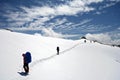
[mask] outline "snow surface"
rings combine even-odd
[[[84,44],[84,39],[80,40],[69,40],[54,38],[47,37],[43,37],[39,35],[31,35],[19,33],[12,32],[4,30],[0,30],[0,64],[1,62],[0,69],[0,80],[120,80],[120,48],[104,45],[97,43],[91,43],[88,39],[86,44],[85,42]],[[18,72],[22,72],[24,71],[22,67],[23,65],[23,61],[22,54],[28,51],[31,52],[32,56],[32,63],[30,63],[30,71],[29,75],[25,76],[21,76]],[[60,48],[60,55],[56,55],[56,47],[59,46]]]

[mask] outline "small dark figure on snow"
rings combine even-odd
[[[57,55],[59,55],[59,52],[60,50],[58,46],[57,47],[56,51],[57,49]]]
[[[29,52],[24,53],[26,54],[22,54],[23,58],[23,67],[25,71],[25,73],[29,73],[29,64],[31,61],[31,53]]]
[[[84,40],[84,43],[86,43],[86,40]]]

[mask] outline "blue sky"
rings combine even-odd
[[[118,43],[119,43],[120,37],[120,0],[0,0],[0,28],[8,28],[13,30],[14,31],[28,33],[32,34],[36,33],[40,33],[41,35],[48,36],[65,38],[74,39],[79,39],[81,36],[86,35],[86,36],[90,35],[95,38],[96,36],[97,35],[105,35],[109,38],[107,39],[113,40]],[[99,38],[103,39],[103,37],[101,36]]]

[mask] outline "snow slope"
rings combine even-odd
[[[84,43],[84,40],[75,40],[77,41],[61,39],[47,37],[43,37],[39,35],[31,35],[19,33],[12,32],[4,30],[0,30],[0,64],[1,62],[0,69],[0,80],[120,80],[120,48],[104,45],[97,43],[90,43],[90,41],[87,41],[87,43]],[[30,63],[30,71],[29,75],[25,76],[21,76],[18,72],[23,71],[22,64],[22,53],[24,53],[27,51],[31,52],[32,56],[32,63]],[[60,55],[56,55],[56,47],[60,45]]]

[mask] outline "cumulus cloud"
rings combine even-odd
[[[109,41],[110,43],[111,39],[110,36],[106,34],[101,34],[103,33],[99,34],[88,34],[87,33],[86,38],[92,40],[96,40],[100,42],[108,42]]]
[[[53,28],[43,28],[42,30],[42,34],[45,36],[58,37],[62,37],[62,35],[61,34],[56,32],[53,30],[51,29]]]
[[[89,33],[85,35],[87,39],[91,40],[95,40],[101,43],[106,44],[113,44],[120,45],[120,39],[114,39],[114,40],[111,38],[113,37],[106,33],[104,35],[103,33],[99,34],[91,34]]]
[[[68,38],[77,36],[79,35],[68,35],[60,33],[55,32],[52,28],[43,28],[42,31],[42,35],[45,36],[49,37],[48,36],[50,37],[61,38]]]

